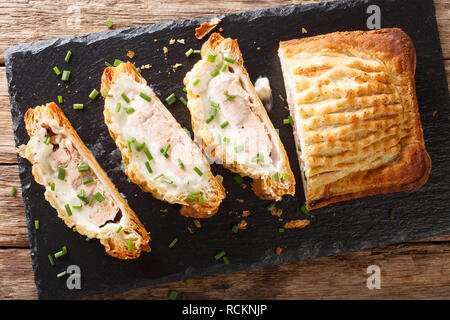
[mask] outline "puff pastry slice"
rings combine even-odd
[[[280,200],[284,194],[295,195],[295,179],[290,167],[284,147],[273,125],[250,80],[247,72],[243,65],[243,60],[237,41],[229,38],[225,39],[215,32],[203,45],[201,51],[201,59],[186,76],[184,81],[187,91],[188,102],[187,106],[190,110],[192,126],[196,139],[200,142],[205,153],[217,162],[232,171],[253,178],[252,186],[256,195],[263,199],[271,199]]]
[[[279,53],[290,112],[294,120],[294,135],[298,146],[298,154],[308,209],[316,209],[335,202],[377,194],[397,192],[417,188],[426,183],[431,169],[431,161],[425,147],[414,81],[416,58],[415,49],[409,36],[399,29],[383,29],[372,31],[338,32],[314,37],[280,42]]]
[[[106,253],[114,257],[122,259],[134,259],[139,257],[142,251],[151,251],[148,243],[150,238],[148,233],[135,214],[117,190],[75,131],[59,107],[53,103],[27,110],[25,117],[25,123],[30,139],[26,146],[19,147],[19,154],[29,160],[32,164],[32,173],[38,183],[45,187],[45,197],[68,227],[76,227],[77,232],[90,238],[97,238],[105,248]]]
[[[107,67],[102,75],[101,91],[105,97],[104,118],[111,136],[120,150],[126,167],[126,175],[144,191],[152,193],[155,198],[172,203],[182,204],[180,214],[190,217],[207,218],[213,216],[218,210],[220,203],[225,197],[224,188],[211,172],[210,167],[201,151],[154,93],[132,63],[127,62],[115,67]]]

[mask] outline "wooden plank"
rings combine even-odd
[[[167,299],[169,291],[173,289],[179,292],[185,292],[188,299],[419,299],[448,299],[450,295],[450,242],[437,244],[411,243],[338,255],[334,256],[235,273],[212,276],[199,279],[192,279],[188,286],[183,282],[176,282],[110,294],[104,294],[90,297],[96,299]],[[0,249],[0,299],[36,299],[36,293],[28,249]],[[381,270],[381,290],[368,290],[366,286],[367,267],[371,265],[378,265]]]
[[[30,250],[26,249],[0,249],[0,299],[37,299],[37,292],[34,281],[34,275],[31,264]]]
[[[197,0],[193,6],[190,0],[179,0],[167,2],[160,0],[127,0],[118,2],[114,1],[101,1],[79,0],[75,2],[68,1],[60,2],[49,0],[21,0],[19,1],[0,2],[0,23],[2,30],[0,37],[0,55],[10,46],[21,43],[94,32],[106,30],[105,21],[110,18],[118,28],[164,22],[179,19],[185,19],[239,11],[244,11],[289,5],[308,3],[318,1],[286,0],[266,0],[262,1],[248,0]],[[435,0],[437,15],[443,48],[444,56],[450,59],[450,3],[446,0]],[[24,27],[23,21],[32,21],[32,25]]]

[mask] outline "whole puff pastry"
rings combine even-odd
[[[301,39],[280,42],[279,53],[290,112],[294,121],[294,134],[298,147],[298,155],[302,172],[307,207],[312,210],[332,203],[372,195],[415,189],[426,183],[431,169],[431,161],[425,147],[419,112],[414,79],[416,56],[412,41],[402,30],[394,28],[371,31],[339,32]]]

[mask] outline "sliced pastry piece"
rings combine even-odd
[[[253,179],[252,185],[256,195],[263,199],[271,199],[280,200],[283,194],[295,195],[295,179],[292,173],[284,147],[268,116],[266,111],[255,90],[243,65],[243,59],[237,41],[229,38],[225,39],[215,32],[203,45],[201,51],[201,59],[185,77],[184,82],[187,89],[188,105],[191,115],[192,126],[197,140],[201,141],[202,146],[207,155],[230,170]]]
[[[59,107],[53,103],[27,110],[25,117],[25,123],[30,139],[26,146],[19,147],[19,154],[29,160],[32,164],[32,173],[36,181],[45,187],[45,198],[57,211],[58,215],[68,227],[75,227],[77,232],[90,238],[97,238],[105,248],[106,253],[114,257],[122,259],[134,259],[139,257],[142,251],[151,251],[148,243],[150,238],[148,233],[135,214],[117,190],[75,131]]]
[[[161,102],[143,78],[137,71],[133,64],[127,62],[115,67],[106,67],[102,77],[101,91],[105,97],[104,117],[111,136],[120,150],[125,164],[128,177],[144,191],[152,193],[155,198],[172,203],[177,203],[182,205],[180,213],[186,216],[201,218],[208,218],[216,213],[222,200],[225,196],[225,191],[221,184],[212,174],[208,163],[200,150],[194,143],[185,131]]]
[[[338,32],[314,37],[280,42],[279,52],[290,111],[294,124],[294,134],[298,147],[298,153],[308,208],[314,209],[336,202],[370,195],[402,191],[417,188],[426,183],[431,167],[431,161],[425,147],[416,95],[414,77],[416,62],[415,50],[411,39],[401,29],[384,29],[373,31]]]

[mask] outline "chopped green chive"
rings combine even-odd
[[[78,166],[78,171],[81,172],[85,172],[90,171],[90,167],[87,165],[82,165]]]
[[[57,277],[58,279],[63,277],[67,275],[67,272],[65,271],[62,272],[57,274]]]
[[[64,180],[66,172],[67,171],[63,168],[59,168],[58,171],[58,176],[57,176],[59,180]]]
[[[39,220],[35,220],[34,222],[35,228],[35,230],[39,230]]]
[[[146,161],[145,164],[146,167],[148,172],[151,174],[153,173],[151,172],[153,172],[151,167],[148,161]]]
[[[102,92],[102,96],[105,97],[113,97],[113,95],[111,94],[103,94]]]
[[[212,77],[214,77],[218,75],[220,71],[217,69],[214,70],[210,73]]]
[[[89,96],[89,97],[91,100],[95,100],[95,99],[99,93],[96,89],[93,89]]]
[[[68,63],[71,57],[72,53],[69,49],[65,57],[65,62]]]
[[[306,208],[305,204],[303,204],[300,209],[301,209],[301,210],[305,215],[309,216],[310,214],[309,210]]]
[[[101,202],[105,200],[105,199],[101,193],[99,192],[98,192],[92,196],[99,202]]]
[[[306,172],[307,171],[303,170],[303,176],[305,181],[307,181]]]
[[[84,109],[84,105],[82,104],[73,104],[73,109],[76,110],[80,110]]]
[[[167,153],[171,146],[170,142],[166,147],[165,149],[160,149],[162,150],[162,154],[167,158],[168,158],[168,154]]]
[[[154,181],[158,180],[160,177],[164,176],[164,174],[159,174],[158,176],[154,178]]]
[[[54,266],[55,264],[53,257],[49,254],[48,257],[49,260],[51,265]]]
[[[127,107],[126,112],[128,115],[134,112],[135,110],[136,109],[129,107],[131,108],[128,108]]]
[[[240,153],[240,152],[244,151],[244,145],[239,145],[234,148],[234,149],[236,153]]]
[[[232,230],[233,233],[237,233],[239,229],[237,225],[233,225]]]
[[[394,209],[390,209],[389,211],[389,215],[390,219],[394,219],[395,217],[395,213]]]
[[[193,81],[193,85],[195,86],[201,81],[199,80],[201,79],[197,78]]]
[[[136,69],[139,74],[143,73],[142,72],[142,71],[140,67],[139,67],[137,68]]]
[[[125,100],[126,103],[129,103],[130,101],[130,100],[125,93],[122,93],[121,97]]]
[[[251,161],[253,162],[260,163],[264,162],[264,159],[262,155],[258,153]]]
[[[62,74],[62,80],[67,82],[69,80],[71,72],[67,70],[64,70]]]
[[[152,100],[151,97],[150,97],[145,94],[141,92],[139,95],[140,97],[149,102]]]
[[[116,106],[115,112],[116,110],[116,112],[120,112],[121,108],[121,102],[118,102]]]
[[[59,76],[61,73],[58,67],[56,65],[53,69],[56,75]]]
[[[107,20],[105,23],[105,24],[109,30],[110,29],[114,26],[112,25],[114,25],[112,21],[111,20]]]
[[[242,184],[243,180],[243,179],[239,174],[235,174],[233,178],[239,185]]]
[[[201,50],[194,50],[193,53],[196,54],[200,54],[201,52]]]
[[[123,61],[118,59],[115,59],[114,64],[113,62],[114,67],[116,67],[123,63]]]
[[[85,185],[86,185],[93,182],[95,180],[92,178],[90,178],[86,180],[82,183]]]
[[[92,239],[88,237],[86,237],[85,241],[88,242]]]
[[[288,117],[287,119],[283,119],[283,123],[286,124],[291,124],[293,123],[293,119],[292,116],[288,116]]]
[[[140,152],[146,147],[146,142],[143,142],[137,146],[136,149],[139,153]]]
[[[128,251],[130,251],[130,253],[133,249],[133,242],[134,241],[130,240],[128,242]]]
[[[231,101],[232,100],[236,98],[236,96],[234,95],[228,95],[227,98],[227,100]]]
[[[282,233],[286,230],[284,228],[280,228],[278,229],[279,233]]]
[[[288,178],[288,174],[287,173],[283,173],[282,176],[282,178],[285,182]]]
[[[224,256],[223,258],[223,262],[226,264],[230,264],[230,262],[227,256]]]
[[[124,228],[121,226],[120,226],[119,227],[116,231],[117,234],[121,232],[120,231]]]
[[[279,180],[279,174],[277,171],[274,175],[274,179],[277,183]]]
[[[165,176],[163,176],[161,180],[163,182],[169,184],[173,184],[173,181],[169,178]]]
[[[228,65],[226,64],[224,64],[221,69],[222,72],[226,72],[228,68]]]
[[[202,195],[200,195],[198,199],[198,203],[201,204],[204,202],[204,199]]]
[[[177,296],[178,296],[178,292],[174,290],[171,290],[169,294],[169,299],[172,300],[176,300]]]
[[[77,232],[76,226],[74,226],[72,230],[74,231],[72,232]]]
[[[187,93],[187,91],[186,87],[183,87],[183,92],[186,93]]]
[[[228,57],[224,57],[224,61],[231,63],[235,63],[235,59]]]
[[[144,154],[145,153],[148,160],[151,161],[153,158],[149,150],[147,149],[149,148],[145,148],[144,150]]]
[[[209,54],[207,58],[207,61],[210,62],[215,62],[215,59],[217,55],[214,51],[210,50],[209,49]]]
[[[191,194],[188,194],[186,197],[191,200],[197,202],[198,199]]]
[[[131,154],[132,151],[131,144],[135,142],[137,140],[133,137],[131,138],[127,141],[128,150]]]
[[[222,129],[228,126],[229,122],[230,121],[224,121],[220,126]]]
[[[58,96],[58,103],[62,104],[63,102],[63,97],[62,96]]]
[[[67,247],[65,246],[63,246],[62,249],[63,254],[67,254]]]
[[[224,143],[229,143],[231,140],[229,138],[225,137],[223,139]]]
[[[204,175],[203,174],[203,173],[198,167],[194,167],[194,171],[200,176]]]
[[[54,191],[55,189],[55,184],[53,181],[50,185],[51,189],[51,191]]]
[[[182,97],[180,97],[179,99],[186,107],[187,105],[187,104],[186,100]]]
[[[185,54],[188,58],[194,51],[191,47],[189,50],[185,52]]]
[[[95,199],[95,198],[96,197],[92,196],[89,201],[88,205],[91,206],[93,203]]]
[[[77,199],[78,198],[83,201],[83,202],[88,203],[88,199],[85,196],[84,191],[85,190],[81,189],[79,194],[77,195]]]
[[[273,202],[266,207],[268,211],[271,211],[275,206],[276,204],[277,203]]]
[[[178,242],[178,238],[176,236],[169,245],[169,248],[171,248]]]
[[[105,62],[105,66],[109,67],[113,67],[113,65],[112,65],[106,61]]]
[[[50,136],[46,135],[44,137],[44,141],[43,139],[44,144],[48,145],[49,144],[51,140]]]
[[[225,251],[222,251],[220,252],[214,256],[215,260],[219,260],[220,259],[226,255]]]
[[[65,209],[69,217],[72,216],[72,212],[70,208],[69,204],[65,204]]]
[[[219,103],[215,102],[216,101],[211,101],[210,104],[210,106],[214,108],[218,108],[219,107]]]
[[[187,285],[191,284],[190,283],[190,280],[188,279],[183,282]]]
[[[182,160],[178,158],[177,160],[178,160],[179,165],[181,169],[184,169],[185,167],[182,161],[180,161]]]
[[[165,100],[169,105],[172,105],[175,101],[176,103],[176,98],[175,93],[173,93],[169,95]]]
[[[81,204],[75,204],[77,205],[72,205],[72,208],[77,209],[81,209],[83,205]]]

